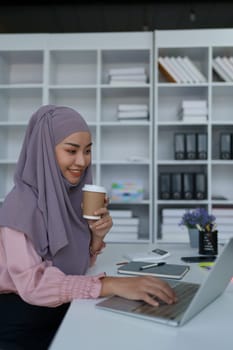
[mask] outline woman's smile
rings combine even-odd
[[[83,170],[77,169],[68,169],[68,170],[72,176],[73,176],[76,178],[82,177],[81,176],[83,172]]]

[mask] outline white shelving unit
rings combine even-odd
[[[104,185],[111,196],[111,185],[114,180],[142,180],[144,191],[143,200],[138,202],[115,202],[110,203],[110,209],[130,209],[140,220],[138,237],[128,242],[148,242],[152,241],[153,188],[152,184],[153,162],[152,152],[153,144],[153,33],[145,32],[123,33],[75,34],[52,34],[0,35],[0,106],[1,110],[0,123],[0,201],[2,202],[13,183],[13,174],[28,120],[34,111],[42,104],[68,105],[78,110],[85,118],[89,124],[93,134],[94,148],[93,152],[94,178],[95,183]],[[148,82],[142,83],[113,86],[108,83],[108,71],[112,68],[129,68],[134,66],[146,68],[148,76]],[[137,104],[147,104],[149,109],[149,119],[144,121],[118,121],[116,114],[118,104]],[[131,161],[133,156],[140,156],[142,161]]]
[[[212,61],[217,56],[233,56],[233,29],[222,29],[208,30],[178,30],[156,31],[154,36],[155,60],[155,74],[154,97],[155,105],[154,156],[155,199],[154,204],[154,232],[157,232],[157,239],[164,241],[171,239],[161,234],[162,210],[168,208],[185,208],[206,207],[210,212],[215,207],[233,208],[233,189],[232,182],[233,160],[220,160],[220,132],[228,132],[233,133],[233,82],[223,82],[212,70]],[[205,172],[207,180],[207,197],[203,200],[160,200],[158,180],[162,172],[172,173],[177,172]],[[160,72],[156,63],[159,56],[188,56],[208,80],[204,83],[186,84],[168,82]],[[208,136],[208,155],[206,160],[174,160],[174,136],[175,132],[206,132]],[[182,100],[207,100],[208,106],[208,119],[206,123],[190,124],[180,121],[177,115]],[[174,234],[173,241],[181,240],[178,235]],[[226,198],[217,200],[216,196],[221,196]]]
[[[233,56],[233,29],[207,29],[205,30],[170,30],[150,32],[139,32],[72,34],[15,34],[0,35],[0,203],[11,188],[14,170],[27,123],[33,112],[42,104],[68,105],[80,111],[91,127],[94,144],[93,154],[94,174],[94,181],[105,186],[111,196],[111,186],[114,181],[141,180],[144,191],[143,200],[136,202],[123,201],[110,203],[110,209],[130,209],[140,220],[138,238],[124,240],[128,242],[152,242],[158,239],[166,241],[166,237],[161,235],[161,211],[167,208],[192,208],[202,206],[210,211],[217,207],[233,208],[233,193],[232,180],[233,160],[220,160],[220,135],[224,132],[233,133],[233,82],[223,82],[212,70],[213,59],[218,56]],[[159,196],[159,175],[164,172],[168,173],[183,172],[204,173],[206,177],[206,198],[199,200],[161,200]],[[188,56],[207,79],[204,83],[169,83],[157,68],[158,56]],[[206,133],[208,137],[208,154],[206,160],[174,160],[174,136],[176,132],[191,133]],[[184,123],[177,116],[182,100],[200,100],[207,100],[208,108],[208,121],[196,124]],[[140,67],[146,69],[148,76],[148,82],[115,85],[109,84],[109,70]],[[117,117],[117,108],[118,104],[146,104],[149,109],[149,120],[130,120],[120,121]],[[216,199],[215,196],[221,196],[227,199]],[[173,240],[180,240],[175,234]]]

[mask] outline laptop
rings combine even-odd
[[[176,304],[168,305],[162,302],[159,307],[154,307],[142,301],[138,301],[130,300],[116,296],[107,297],[107,298],[97,303],[95,308],[107,310],[144,319],[150,320],[156,322],[173,326],[181,326],[192,318],[222,294],[228,285],[233,275],[233,236],[225,246],[222,252],[218,257],[213,267],[209,272],[207,277],[203,283],[199,284],[181,281],[167,280],[175,290],[178,297],[178,301]]]

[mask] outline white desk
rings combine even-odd
[[[49,350],[62,350],[66,349],[71,350],[81,349],[90,350],[96,349],[105,350],[132,350],[142,350],[146,349],[167,350],[201,350],[205,349],[212,350],[233,350],[233,283],[230,283],[223,295],[205,309],[186,324],[179,328],[158,324],[153,322],[102,310],[96,309],[95,304],[100,300],[77,300],[73,301],[67,314]],[[89,274],[94,274],[103,271],[110,275],[116,274],[116,263],[124,260],[121,253],[129,251],[140,251],[149,247],[147,245],[109,244],[102,255],[98,259],[96,265],[90,269]],[[197,251],[188,247],[188,245],[160,245],[169,251],[173,254],[165,261],[182,263],[179,256],[190,255],[197,255]],[[198,282],[203,281],[209,272],[200,268],[197,264],[190,264],[191,268],[190,272],[184,277],[184,280]]]

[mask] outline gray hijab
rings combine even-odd
[[[33,114],[29,122],[14,176],[14,186],[7,196],[0,210],[0,226],[6,226],[22,232],[32,241],[35,249],[42,258],[51,260],[53,264],[67,274],[85,274],[89,264],[89,256],[90,232],[86,220],[82,218],[81,208],[82,194],[82,187],[87,183],[92,183],[91,166],[87,168],[78,185],[71,185],[62,175],[55,158],[55,146],[72,133],[82,131],[90,132],[86,122],[79,113],[71,108],[60,106],[47,105],[40,108]]]

